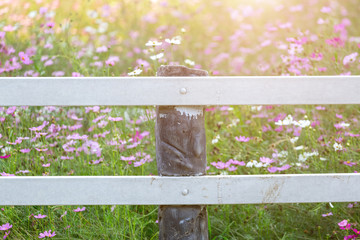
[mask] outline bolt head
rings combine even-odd
[[[182,196],[183,194],[185,196],[189,194],[189,190],[188,189],[184,189],[182,192]]]
[[[180,91],[181,94],[186,94],[187,93],[187,89],[185,88],[181,88]]]

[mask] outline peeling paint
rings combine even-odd
[[[166,118],[167,116],[167,114],[159,114],[159,117],[162,118]]]
[[[192,117],[194,117],[196,120],[198,115],[202,116],[203,114],[203,107],[187,107],[179,106],[174,108],[182,114],[180,115],[185,115],[191,118]]]

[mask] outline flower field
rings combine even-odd
[[[184,65],[188,67],[207,70],[211,76],[251,76],[360,75],[360,2],[356,0],[288,0],[237,0],[192,0],[149,0],[145,1],[65,0],[0,0],[0,77],[85,77],[154,76],[159,65]],[[155,147],[155,110],[153,106],[143,107],[94,106],[82,107],[50,106],[40,107],[18,106],[0,107],[0,177],[17,176],[94,176],[157,175]],[[208,175],[332,173],[357,173],[360,169],[360,108],[356,105],[266,105],[262,106],[205,106],[205,118],[207,145]],[[360,239],[360,206],[357,202],[345,203],[326,203],[309,204],[208,205],[209,238],[216,239]],[[4,239],[158,239],[157,206],[0,206],[0,236]],[[7,189],[0,189],[1,194],[6,194]],[[360,190],[355,185],[354,192]]]

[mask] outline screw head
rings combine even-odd
[[[187,93],[187,89],[183,87],[183,88],[180,89],[180,93],[182,94],[186,94]]]
[[[183,194],[185,196],[189,194],[189,190],[188,189],[184,189],[182,192],[182,196]]]

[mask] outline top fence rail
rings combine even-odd
[[[53,105],[60,106],[115,105],[131,106],[152,105],[219,105],[294,104],[360,104],[360,76],[263,76],[253,77],[238,76],[234,77],[82,77],[78,78],[68,77],[57,78],[53,77],[34,78],[16,77],[0,77],[0,106],[10,106],[14,105],[37,106]]]

